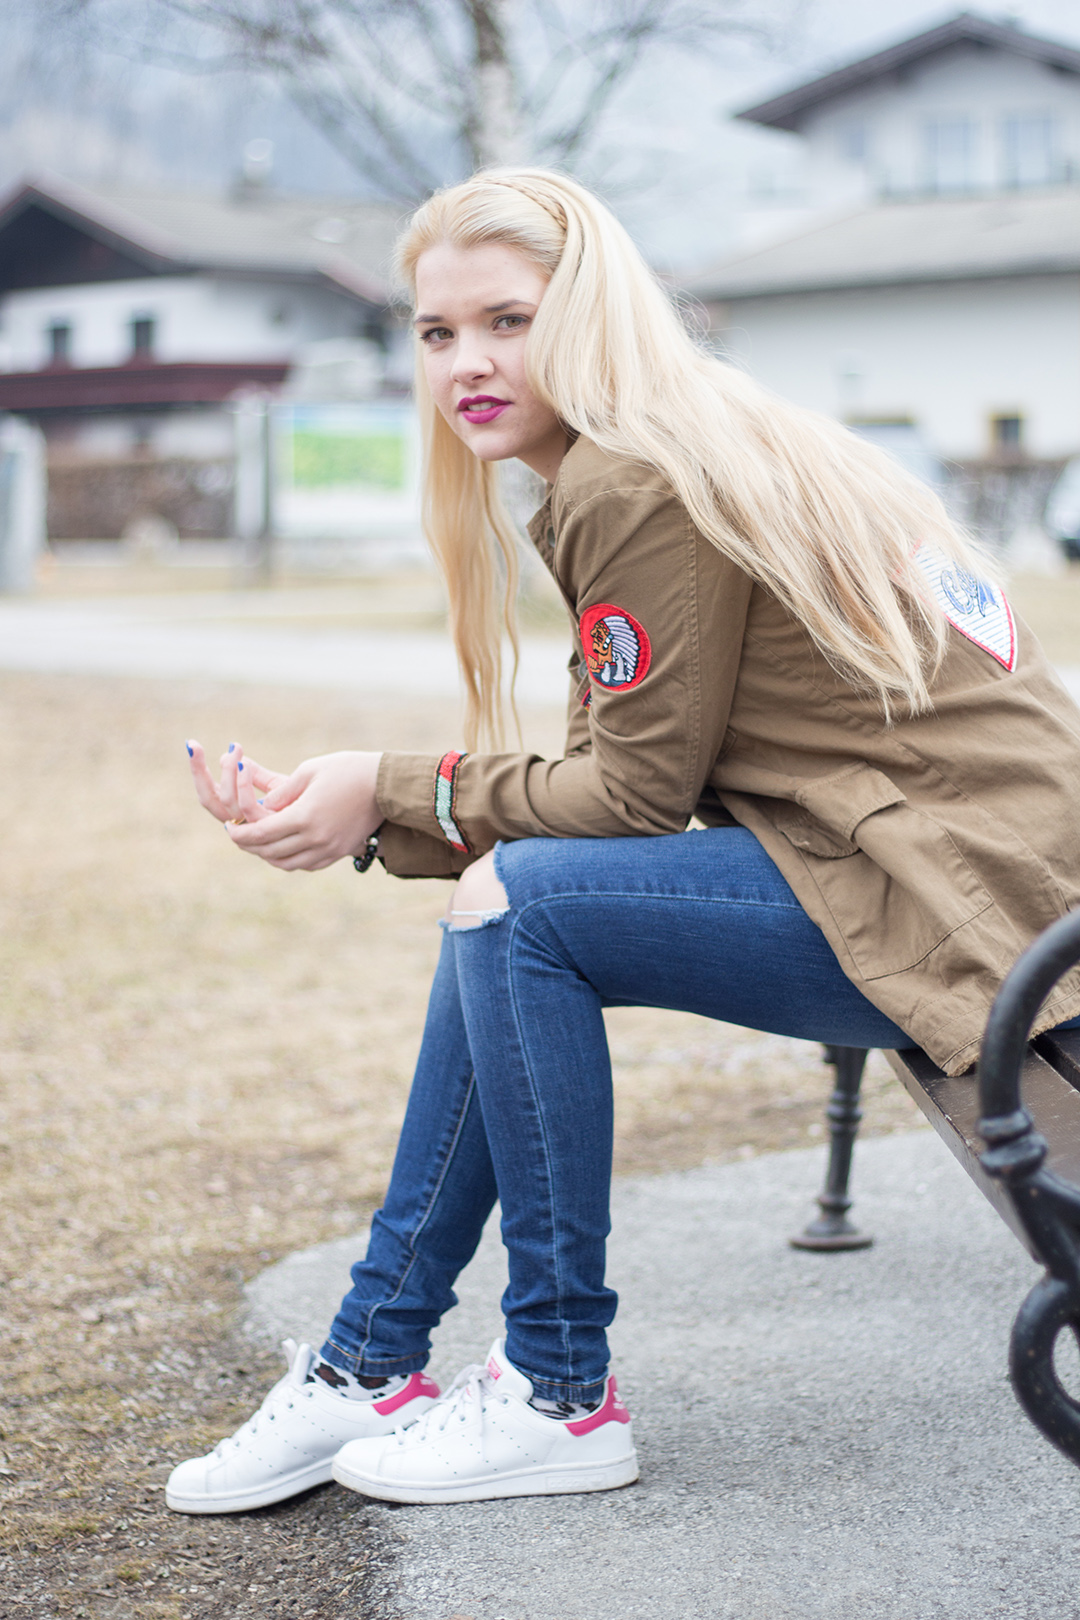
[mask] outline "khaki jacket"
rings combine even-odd
[[[991,1000],[1010,965],[1041,929],[1080,902],[1080,715],[1029,631],[1019,622],[1012,671],[955,628],[934,691],[934,713],[885,725],[872,698],[855,690],[827,664],[797,620],[703,538],[654,470],[608,457],[583,438],[568,452],[547,501],[530,524],[531,537],[565,598],[575,629],[567,752],[554,762],[527,755],[384,755],[378,785],[384,864],[399,876],[451,876],[503,838],[648,835],[681,832],[694,814],[708,825],[738,823],[753,831],[860,990],[952,1074],[972,1065]],[[1036,1029],[1080,1015],[1079,969],[1058,985]]]

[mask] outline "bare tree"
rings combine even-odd
[[[579,167],[610,103],[650,50],[714,50],[721,41],[740,38],[769,46],[802,0],[134,0],[38,0],[42,22],[71,30],[84,41],[191,71],[253,71],[275,81],[381,196],[409,203],[472,167],[524,159]]]

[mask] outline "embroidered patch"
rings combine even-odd
[[[580,618],[580,633],[587,666],[594,683],[609,690],[627,690],[640,684],[647,673],[651,663],[651,647],[648,636],[642,625],[629,613],[613,604],[601,603],[587,609]]]
[[[437,768],[434,785],[433,804],[434,813],[445,836],[453,848],[463,853],[469,853],[468,846],[455,821],[457,777],[460,765],[467,756],[463,752],[451,751],[444,755]]]
[[[961,634],[988,653],[1010,673],[1017,667],[1017,642],[1015,624],[1009,603],[1000,588],[985,580],[928,546],[920,545],[914,556],[930,585],[933,596],[949,621]]]

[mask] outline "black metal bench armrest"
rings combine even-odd
[[[884,1053],[892,1069],[947,1146],[1004,1221],[1037,1260],[1044,1259],[1017,1212],[1009,1188],[1000,1177],[988,1174],[981,1161],[985,1143],[979,1129],[981,1112],[976,1072],[948,1077],[922,1050],[914,1048]],[[1080,1046],[1072,1070],[1075,1079],[1069,1078],[1046,1043],[1061,1037],[1043,1037],[1025,1052],[1022,1075],[1022,1093],[1036,1132],[1049,1144],[1046,1167],[1067,1182],[1080,1183]]]
[[[1043,1035],[1029,1046],[1030,1029],[1053,985],[1080,960],[1080,914],[1077,910],[1051,926],[1016,963],[995,999],[982,1043],[977,1086],[973,1075],[947,1077],[919,1049],[888,1054],[894,1069],[965,1168],[1046,1271],[1022,1305],[1012,1329],[1010,1375],[1019,1402],[1040,1431],[1076,1463],[1080,1464],[1080,1404],[1062,1385],[1053,1364],[1056,1337],[1067,1327],[1080,1339],[1080,1038],[1073,1032]]]

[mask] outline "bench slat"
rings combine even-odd
[[[1036,1038],[1034,1045],[1073,1086],[1080,1090],[1080,1030],[1052,1031]]]
[[[979,1101],[975,1071],[956,1077],[946,1076],[919,1048],[884,1053],[894,1071],[938,1134],[1000,1215],[1037,1260],[1030,1243],[1018,1221],[1002,1184],[984,1173],[978,1158],[984,1145],[978,1133]],[[1080,1183],[1080,1031],[1039,1039],[1039,1052],[1029,1048],[1022,1073],[1022,1098],[1038,1129],[1051,1144],[1045,1166],[1074,1184]],[[1065,1074],[1076,1076],[1072,1084]]]

